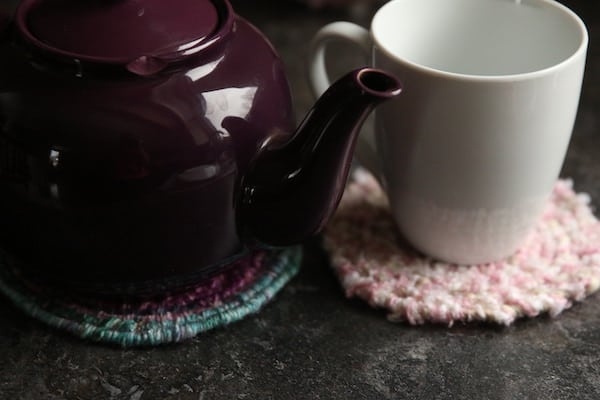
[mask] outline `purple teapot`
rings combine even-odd
[[[297,243],[320,230],[337,207],[349,169],[354,143],[362,122],[376,104],[401,92],[397,80],[382,71],[366,68],[345,76],[326,92],[296,131],[294,127],[290,92],[283,65],[266,39],[249,23],[235,14],[227,0],[23,0],[12,17],[0,18],[0,247],[21,260],[26,274],[71,287],[110,290],[141,287],[148,282],[175,282],[181,286],[217,271],[255,246],[282,246]]]

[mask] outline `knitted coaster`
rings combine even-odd
[[[202,332],[240,320],[250,314],[257,312],[298,272],[302,256],[300,246],[281,250],[257,251],[242,259],[235,262],[220,273],[184,291],[156,296],[150,299],[123,302],[69,295],[28,283],[20,278],[9,255],[0,251],[0,291],[10,298],[15,305],[29,315],[49,325],[93,341],[118,344],[125,347],[156,345],[181,341],[193,337]]]
[[[570,181],[558,180],[542,217],[516,254],[500,262],[477,265],[454,265],[433,260],[416,252],[403,242],[396,230],[384,193],[374,178],[360,168],[354,174],[354,180],[349,183],[337,213],[326,229],[324,236],[324,243],[331,256],[332,265],[348,297],[359,297],[374,307],[388,309],[388,320],[420,324],[430,322],[451,325],[456,321],[489,321],[509,326],[518,317],[533,317],[543,313],[555,316],[571,306],[573,301],[580,301],[600,287],[600,224],[589,208],[590,198],[584,194],[575,194]]]

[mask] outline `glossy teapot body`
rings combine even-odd
[[[233,12],[227,0],[178,0],[178,8],[163,0],[23,0],[11,22],[0,17],[0,234],[0,248],[17,256],[28,276],[81,290],[126,293],[185,285],[222,268],[254,246],[293,244],[320,230],[336,208],[342,192],[360,126],[375,105],[400,93],[399,82],[384,72],[366,68],[349,73],[324,94],[298,129],[294,131],[290,92],[281,60],[261,33]]]
[[[26,256],[27,264],[40,267],[39,273],[61,280],[128,281],[142,277],[150,280],[192,273],[202,266],[215,266],[241,252],[243,247],[237,233],[234,197],[241,175],[261,142],[270,134],[288,135],[294,132],[290,93],[281,62],[263,36],[239,16],[232,15],[232,30],[220,48],[190,58],[152,76],[141,76],[109,66],[98,66],[75,60],[68,62],[33,48],[14,33],[2,40],[0,66],[0,213],[2,242],[11,250]]]

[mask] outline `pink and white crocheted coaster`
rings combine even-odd
[[[600,288],[600,224],[591,211],[589,195],[574,193],[571,181],[558,180],[542,217],[519,251],[503,261],[487,264],[462,266],[436,261],[419,254],[403,242],[396,229],[383,191],[373,177],[363,170],[358,169],[347,187],[337,213],[324,232],[324,243],[331,256],[332,265],[348,297],[360,297],[374,307],[387,309],[390,321],[406,321],[411,324],[440,323],[451,325],[456,321],[490,321],[509,326],[518,317],[533,317],[543,313],[555,316],[571,306],[573,301],[580,301]]]

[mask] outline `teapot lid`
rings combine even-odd
[[[231,29],[233,14],[228,0],[23,0],[17,11],[16,18],[18,29],[33,44],[48,51],[80,60],[116,64],[124,64],[133,68],[140,67],[140,63],[153,65],[152,70],[161,69],[171,62],[181,60],[209,46],[219,39]]]

